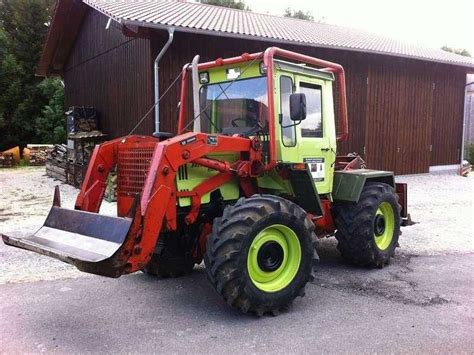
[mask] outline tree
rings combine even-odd
[[[66,123],[64,113],[64,88],[60,79],[56,78],[47,78],[41,82],[38,86],[44,96],[49,98],[48,102],[41,111],[42,115],[36,119],[36,134],[41,137],[44,142],[55,144],[64,142],[66,135]]]
[[[213,5],[218,6],[243,10],[251,11],[251,10],[245,3],[245,1],[239,0],[201,0],[200,2],[203,4]]]
[[[461,55],[462,56],[471,57],[471,54],[466,49],[462,48],[452,48],[445,45],[441,49],[445,51]]]
[[[44,108],[49,102],[50,98],[46,96],[44,91],[39,85],[41,79],[35,76],[36,66],[40,56],[44,39],[48,29],[46,24],[49,20],[51,7],[54,0],[1,0],[0,5],[0,89],[0,139],[0,151],[13,145],[19,145],[23,146],[29,143],[38,143],[42,142],[43,137],[37,135],[37,118],[41,116]]]
[[[301,10],[294,10],[288,7],[289,8],[286,8],[284,13],[284,17],[287,17],[299,19],[311,21],[314,21],[314,16],[308,11],[305,12]]]

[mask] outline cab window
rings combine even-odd
[[[299,92],[304,93],[306,97],[307,113],[306,119],[301,122],[301,137],[310,137],[319,138],[323,137],[322,110],[322,88],[318,85],[301,82],[300,85]]]
[[[280,116],[282,140],[284,146],[296,146],[296,129],[294,123],[290,117],[290,109],[289,98],[293,91],[293,82],[291,78],[287,76],[280,76]]]

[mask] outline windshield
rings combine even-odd
[[[202,86],[200,92],[200,107],[204,110],[201,116],[201,131],[206,133],[243,134],[258,126],[265,128],[266,126],[268,105],[267,104],[267,83],[266,76],[235,81],[212,84]]]

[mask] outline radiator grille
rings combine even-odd
[[[118,181],[117,186],[118,190],[118,194],[141,194],[150,165],[154,149],[154,146],[145,147],[142,146],[138,147],[128,147],[125,149],[119,149],[118,156]]]

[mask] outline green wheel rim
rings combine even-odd
[[[266,292],[276,292],[283,289],[289,285],[295,277],[298,271],[301,260],[301,248],[299,240],[294,231],[288,227],[280,224],[276,224],[268,227],[261,231],[253,240],[248,252],[247,263],[248,274],[254,285],[259,289]],[[274,256],[273,258],[264,258],[270,254]],[[262,267],[262,263],[266,263],[268,267]]]
[[[390,203],[386,202],[382,202],[379,206],[376,213],[374,224],[374,237],[375,243],[378,249],[383,251],[387,249],[390,245],[393,239],[394,232],[395,228],[395,216],[394,211]]]

